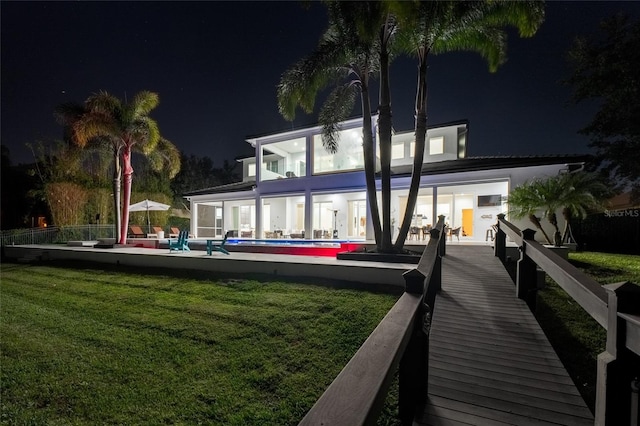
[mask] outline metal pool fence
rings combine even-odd
[[[18,229],[1,231],[0,236],[0,242],[2,246],[13,245],[47,244],[64,243],[77,240],[82,241],[88,241],[107,238],[114,238],[114,225],[104,224],[99,225],[95,224],[83,225],[57,227]]]

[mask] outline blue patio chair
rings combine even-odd
[[[188,246],[188,237],[189,235],[187,230],[181,230],[178,235],[177,240],[168,239],[170,253],[174,250],[185,252],[185,251],[190,252],[190,248]]]
[[[228,238],[228,237],[232,235],[233,231],[227,231],[223,240],[216,240],[208,239],[206,248],[208,253],[206,254],[211,255],[213,251],[221,252],[222,253],[228,255],[230,254],[224,246]]]

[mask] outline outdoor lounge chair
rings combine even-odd
[[[164,234],[164,232],[162,228],[158,226],[153,226],[152,228],[152,232],[147,234],[147,238],[158,238],[160,234]]]
[[[139,238],[144,238],[145,234],[140,226],[134,225],[130,225],[129,228],[129,233],[128,237]]]
[[[185,252],[185,251],[189,252],[191,250],[188,246],[188,230],[184,230],[179,232],[177,240],[170,239],[168,240],[170,253],[174,250]]]
[[[216,251],[228,255],[230,254],[224,246],[228,238],[228,237],[232,235],[232,231],[227,231],[223,240],[218,240],[208,239],[206,249],[208,255],[212,255],[212,252]]]
[[[177,238],[179,234],[180,230],[179,228],[175,227],[170,227],[169,239],[170,238]]]

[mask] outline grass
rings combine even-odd
[[[536,316],[547,336],[578,388],[586,403],[593,412],[595,403],[596,367],[597,356],[605,350],[606,342],[606,331],[551,279],[547,276],[546,287],[538,293]],[[568,260],[603,285],[626,281],[640,283],[640,256],[587,252],[571,252]]]
[[[396,296],[350,289],[296,283],[197,277],[140,272],[124,267],[115,270],[100,266],[66,268],[58,266],[3,264],[0,286],[2,298],[0,308],[1,424],[191,424],[250,425],[297,424],[395,302]]]

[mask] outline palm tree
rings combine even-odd
[[[561,235],[559,229],[556,212],[563,206],[562,196],[565,192],[558,175],[544,179],[535,179],[520,186],[514,189],[509,196],[509,204],[511,211],[517,219],[524,216],[525,211],[534,225],[543,233],[548,244],[561,245]],[[549,237],[540,224],[539,219],[535,216],[535,212],[542,209],[542,217],[546,218],[554,228],[553,240]]]
[[[543,20],[542,2],[395,2],[382,2],[328,2],[330,25],[315,53],[297,64],[284,74],[279,87],[279,106],[285,118],[292,119],[295,107],[299,105],[308,112],[312,112],[316,94],[332,82],[340,71],[351,78],[345,86],[339,86],[329,97],[320,115],[320,120],[324,125],[328,150],[335,152],[336,123],[350,112],[353,106],[353,88],[360,89],[362,97],[363,128],[365,128],[364,148],[367,192],[378,252],[402,251],[418,194],[426,135],[426,60],[429,53],[442,53],[454,50],[466,50],[477,51],[489,61],[491,70],[495,70],[504,59],[505,32],[499,28],[508,24],[516,26],[522,35],[533,35]],[[401,41],[399,50],[416,54],[419,60],[419,75],[416,102],[416,149],[408,204],[399,236],[394,247],[391,243],[391,223],[390,204],[391,116],[389,78],[389,64],[394,42],[398,37]],[[380,77],[379,131],[381,175],[382,225],[376,199],[373,154],[373,144],[365,137],[371,123],[368,93],[369,74],[363,74],[363,70],[373,75],[377,71]],[[323,55],[330,39],[332,56]],[[362,67],[362,57],[366,58],[367,68]]]
[[[159,97],[155,92],[143,91],[136,94],[131,102],[123,102],[106,92],[102,91],[89,97],[81,110],[75,108],[75,113],[72,105],[64,105],[59,108],[59,115],[67,120],[70,125],[74,142],[82,148],[92,141],[96,141],[110,144],[113,152],[114,160],[114,204],[117,216],[120,211],[119,204],[120,174],[124,176],[122,213],[118,239],[119,244],[126,244],[133,169],[131,161],[133,152],[138,152],[148,157],[152,166],[157,170],[165,168],[172,179],[180,169],[180,154],[172,143],[161,137],[156,121],[149,117],[149,113],[158,105]]]
[[[589,210],[595,210],[602,207],[602,202],[608,194],[609,190],[596,173],[577,172],[572,173],[566,173],[559,176],[560,185],[563,189],[562,200],[562,212],[565,222],[565,226],[562,235],[561,242],[564,243],[575,239],[572,234],[571,224],[574,218],[585,218]]]
[[[409,194],[406,209],[395,246],[397,250],[403,247],[411,222],[418,194],[427,132],[427,59],[430,54],[440,54],[453,51],[472,51],[478,53],[488,61],[490,72],[495,72],[500,64],[504,62],[506,54],[506,32],[501,28],[507,25],[515,26],[523,38],[533,36],[543,21],[544,16],[543,1],[504,1],[500,0],[491,2],[477,1],[442,1],[398,2],[395,9],[401,29],[396,37],[396,47],[418,58],[418,74],[415,107],[415,150]]]
[[[548,244],[559,246],[566,240],[570,231],[571,221],[574,216],[584,217],[589,209],[599,208],[601,198],[606,191],[605,187],[599,180],[596,175],[583,172],[575,172],[573,173],[564,173],[544,179],[536,179],[525,183],[512,190],[508,198],[510,213],[517,218],[528,216],[531,221],[543,234]],[[542,211],[543,215],[554,228],[553,240],[549,237],[540,224],[539,218],[534,214],[538,211]],[[556,212],[561,209],[565,220],[564,236],[560,233]]]
[[[339,145],[339,123],[348,117],[355,105],[356,97],[359,93],[363,119],[363,154],[367,194],[377,248],[382,251],[382,230],[378,208],[375,179],[375,162],[370,99],[370,80],[379,70],[379,49],[378,45],[382,20],[386,15],[381,2],[328,2],[329,27],[323,35],[315,51],[292,66],[282,75],[278,88],[278,104],[280,113],[288,120],[293,120],[298,106],[308,113],[313,111],[316,97],[320,91],[330,86],[335,85],[320,110],[319,119],[322,125],[322,144],[328,152],[337,153]]]
[[[96,126],[89,124],[90,111],[85,104],[65,103],[56,107],[55,114],[58,120],[66,126],[70,137],[74,143],[82,148],[87,148],[91,150],[99,150],[106,146],[112,152],[113,160],[113,171],[112,182],[114,217],[114,233],[116,241],[120,242],[121,214],[120,209],[121,167],[120,159],[121,141],[116,138],[106,137],[102,135],[89,137],[96,133],[89,129]],[[87,134],[84,137],[80,134],[86,131]]]

